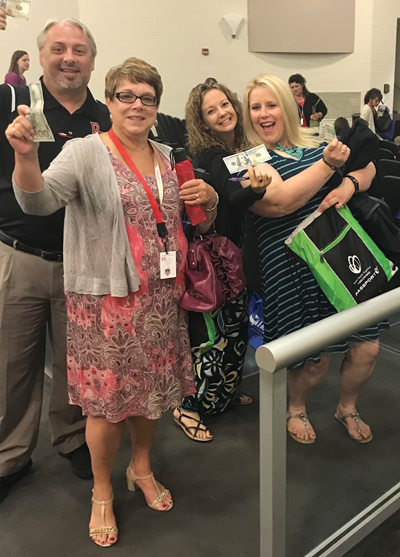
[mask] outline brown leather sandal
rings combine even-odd
[[[310,428],[309,427],[309,422],[308,415],[305,413],[300,413],[298,414],[289,414],[287,417],[287,424],[292,419],[297,418],[301,419],[306,429],[309,439],[303,439],[299,438],[296,434],[293,433],[288,430],[289,435],[296,441],[299,443],[304,444],[312,444],[316,441],[315,437],[314,439],[310,438],[311,432]]]
[[[359,443],[364,444],[369,443],[373,438],[372,432],[366,439],[362,436],[360,427],[359,423],[360,417],[359,413],[355,410],[340,417],[337,412],[334,417],[342,424],[343,424],[349,432],[349,428],[346,419],[351,418],[355,420],[355,424],[358,432],[361,435],[362,439],[358,439],[349,433],[350,437]]]

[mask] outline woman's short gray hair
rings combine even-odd
[[[39,34],[37,39],[37,43],[39,50],[43,49],[45,43],[47,32],[55,25],[60,24],[64,24],[73,26],[81,30],[86,37],[92,54],[93,58],[95,58],[97,54],[97,47],[93,36],[89,29],[85,25],[79,21],[73,18],[64,18],[59,20],[51,19],[47,21],[43,30]]]

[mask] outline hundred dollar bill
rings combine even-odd
[[[30,112],[28,118],[34,129],[34,142],[54,142],[55,140],[52,132],[43,111],[44,106],[44,102],[42,88],[40,82],[29,85],[31,101]]]
[[[268,151],[265,146],[266,145],[261,144],[261,145],[245,151],[245,152],[250,160],[250,161],[253,166],[267,161],[271,159],[271,157]]]
[[[6,11],[7,15],[13,17],[18,18],[22,18],[28,20],[29,18],[31,6],[31,0],[6,0]]]
[[[322,142],[326,142],[328,143],[336,137],[334,126],[329,124],[323,123],[321,121],[320,126],[320,135],[319,139],[322,144]]]
[[[223,158],[224,162],[228,169],[231,174],[246,170],[248,165],[254,166],[263,162],[265,162],[271,159],[271,157],[266,148],[265,145],[262,144],[258,146],[241,152],[234,155],[228,156]]]

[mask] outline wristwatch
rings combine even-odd
[[[353,176],[351,175],[345,175],[344,178],[346,178],[350,179],[353,184],[355,189],[355,193],[358,193],[359,191],[359,183],[357,179]]]

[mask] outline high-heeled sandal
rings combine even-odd
[[[136,481],[144,480],[152,478],[154,485],[156,488],[158,495],[154,501],[150,505],[147,501],[146,496],[145,498],[146,502],[150,508],[159,511],[167,511],[171,510],[173,506],[173,501],[168,508],[163,509],[159,509],[160,504],[170,495],[170,491],[168,489],[164,489],[161,493],[158,482],[154,478],[153,472],[146,476],[140,477],[136,475],[131,465],[129,465],[126,471],[127,481],[128,490],[132,491],[136,491],[138,489],[142,490]]]
[[[94,536],[101,535],[107,535],[114,534],[118,537],[118,528],[115,526],[108,526],[104,525],[104,526],[96,528],[89,529],[89,535],[92,540]],[[114,496],[109,500],[103,501],[98,501],[92,497],[92,504],[102,505],[102,519],[105,524],[105,507],[113,503]],[[115,544],[118,539],[115,542],[106,544],[101,544],[93,540],[98,546],[103,547],[109,547]]]

